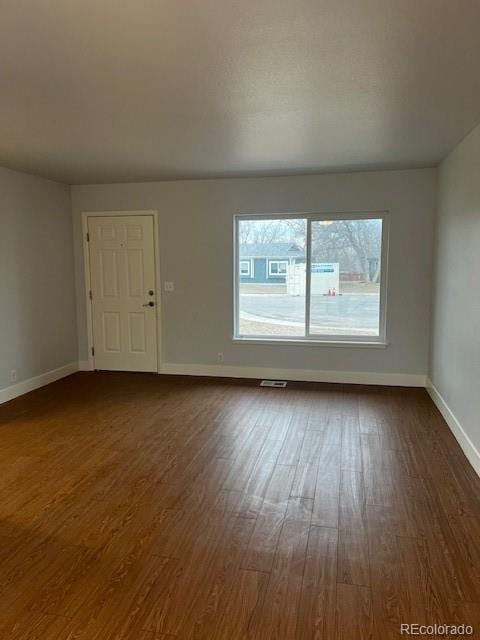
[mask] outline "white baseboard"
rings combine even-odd
[[[476,473],[480,476],[480,453],[472,442],[464,429],[438,390],[429,378],[427,380],[426,387],[429,394],[435,404],[442,415]]]
[[[63,366],[23,381],[19,382],[0,390],[0,404],[8,401],[29,392],[72,374],[78,370],[78,362],[76,361]]]
[[[80,360],[78,363],[78,370],[81,371],[91,371],[94,369],[92,369],[88,360]]]
[[[163,363],[161,370],[162,374],[225,377],[263,379],[278,379],[294,381],[322,382],[335,383],[419,387],[424,387],[426,383],[426,375],[362,372],[322,371],[315,370],[289,369],[219,365],[204,365]]]

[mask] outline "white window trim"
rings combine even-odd
[[[249,259],[240,259],[239,264],[239,272],[241,277],[252,277],[252,267],[251,260]],[[248,272],[244,274],[241,270],[241,264],[244,263],[248,265]]]
[[[289,259],[281,260],[270,260],[269,258],[268,263],[268,273],[269,277],[283,277],[287,275],[287,271],[284,272],[286,273],[272,273],[271,268],[272,264],[285,264],[288,270]]]
[[[358,212],[297,213],[287,214],[264,214],[234,215],[234,288],[234,320],[233,341],[238,343],[251,344],[270,344],[315,345],[330,347],[355,347],[362,346],[375,348],[388,346],[387,335],[387,291],[389,236],[389,211],[381,210],[380,211]],[[345,220],[378,219],[382,221],[380,291],[379,334],[374,336],[342,335],[335,334],[331,335],[311,334],[309,326],[310,322],[310,295],[305,295],[305,323],[306,335],[299,337],[286,336],[244,335],[239,333],[239,287],[238,228],[241,220],[270,220],[286,219],[303,219],[307,220],[306,280],[306,290],[310,291],[311,261],[311,250],[310,243],[312,222],[326,220]]]

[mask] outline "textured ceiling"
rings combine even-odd
[[[3,0],[0,17],[0,164],[73,183],[297,173],[348,169],[429,166],[438,163],[447,152],[480,121],[480,0],[29,0]]]

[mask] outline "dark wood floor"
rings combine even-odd
[[[425,391],[329,385],[291,386],[285,390],[259,388],[253,384],[163,378],[157,375],[96,373],[75,375],[0,407],[0,639],[61,640],[259,639],[387,640],[400,637],[400,623],[473,624],[480,639],[480,483]]]

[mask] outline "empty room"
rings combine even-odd
[[[0,7],[0,640],[394,640],[398,638],[480,638],[480,2],[436,0],[148,0],[5,0]]]

